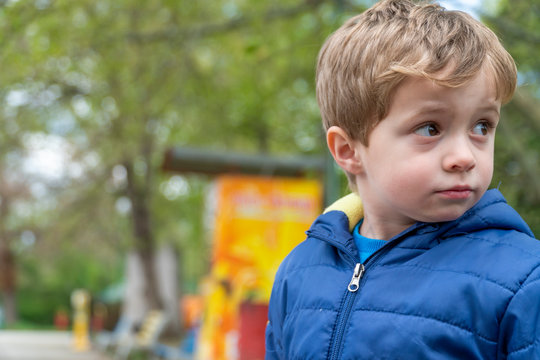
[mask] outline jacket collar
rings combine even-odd
[[[501,193],[496,188],[486,192],[479,202],[457,219],[449,222],[431,223],[418,222],[393,238],[389,241],[396,240],[414,233],[421,236],[413,240],[418,243],[409,245],[431,247],[428,243],[436,238],[440,239],[488,229],[500,229],[515,230],[533,236],[532,231],[515,210],[509,206]],[[353,255],[357,252],[351,232],[354,227],[363,216],[362,202],[357,194],[350,194],[340,199],[325,210],[324,214],[318,217],[308,232],[312,236],[323,239]]]
[[[325,214],[331,211],[340,211],[344,213],[348,220],[348,224],[349,232],[352,232],[357,223],[363,218],[363,209],[362,202],[357,193],[351,193],[339,199],[327,208],[326,208],[324,212]]]
[[[534,237],[530,228],[516,211],[508,205],[502,194],[496,189],[492,189],[487,191],[478,203],[456,220],[448,223],[443,223],[443,229],[445,229],[446,236],[452,236],[453,234],[468,233],[488,229],[495,229],[514,230],[528,235]]]

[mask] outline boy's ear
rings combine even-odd
[[[328,129],[326,134],[329,150],[338,165],[344,170],[352,174],[359,174],[363,168],[360,160],[360,155],[356,146],[356,143],[346,134],[344,130],[337,126],[333,126]]]

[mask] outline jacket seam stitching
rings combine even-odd
[[[431,250],[431,248],[429,247],[424,248],[422,247],[416,247],[406,246],[402,246],[399,244],[398,244],[394,247],[397,249],[408,250],[425,251],[423,252]]]
[[[311,239],[315,240],[322,241],[338,249],[338,250],[342,250],[341,247],[342,247],[349,252],[354,253],[356,250],[356,245],[354,245],[354,239],[352,242],[347,240],[353,239],[352,235],[343,240],[340,239],[334,232],[330,232],[324,233],[316,229],[311,229],[306,232],[308,237],[305,241],[307,241]]]
[[[310,311],[322,311],[320,310],[332,312],[337,312],[339,311],[334,308],[322,307],[300,307],[293,310],[294,312],[299,311],[309,310]]]
[[[496,245],[509,247],[531,256],[537,259],[540,259],[540,256],[537,254],[526,250],[521,247],[516,246],[510,243],[503,243],[498,241],[494,241],[486,237],[477,236],[471,235],[464,235],[464,237],[476,240],[479,240],[487,242],[491,244],[495,244]],[[529,237],[530,238],[531,237],[527,235],[527,237]]]
[[[328,308],[318,307],[314,308],[308,307],[303,307],[299,308],[293,309],[285,315],[283,323],[284,322],[285,323],[292,315],[296,315],[297,312],[302,311],[308,310],[311,311],[318,311],[323,310],[325,311],[337,313],[338,311],[339,310]]]
[[[520,284],[518,289],[514,295],[508,302],[502,316],[500,320],[501,320],[506,316],[506,312],[507,312],[510,305],[519,291],[521,291],[526,285],[524,286],[525,283],[534,272],[539,268],[540,268],[540,265],[537,265],[530,271]],[[534,345],[538,340],[539,339],[535,339],[530,343],[526,344],[520,347],[519,348],[508,352],[508,355],[514,353],[525,350],[527,348]],[[540,281],[540,279],[536,279],[528,284],[527,285]],[[498,322],[501,323],[501,321]]]
[[[459,329],[470,333],[484,340],[485,341],[495,344],[498,342],[495,340],[493,340],[486,336],[476,332],[469,328],[462,325],[456,324],[446,320],[431,316],[424,315],[411,313],[403,313],[395,311],[390,310],[378,309],[361,308],[353,310],[356,312],[358,311],[375,312],[386,313],[404,316],[416,317],[440,322],[442,323]]]
[[[517,349],[511,351],[506,355],[509,355],[514,354],[518,352],[524,351],[533,346],[537,343],[538,343],[538,339],[536,339],[530,343],[523,346]]]
[[[391,267],[389,268],[409,267],[418,268],[428,270],[435,272],[446,272],[450,273],[461,274],[473,277],[480,280],[489,282],[494,284],[508,291],[513,295],[517,291],[499,282],[492,279],[486,278],[479,274],[472,272],[441,269],[432,268],[432,267],[418,265],[410,264],[402,264],[400,265],[379,265],[382,267]]]
[[[447,232],[454,229],[458,227],[460,223],[464,220],[474,216],[478,216],[478,213],[483,209],[494,204],[501,203],[506,203],[506,201],[502,199],[496,199],[489,201],[482,205],[477,207],[474,212],[470,212],[466,213],[463,217],[460,218],[460,222],[456,223],[447,230]],[[481,220],[486,224],[486,220],[482,218]]]
[[[293,273],[314,267],[327,267],[342,272],[346,272],[350,270],[348,269],[343,267],[327,264],[310,264],[312,265],[308,265],[292,268],[294,269],[287,269],[287,272],[282,276],[276,279],[276,283],[279,284],[287,280],[287,278],[291,276]]]

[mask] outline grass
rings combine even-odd
[[[9,330],[55,330],[55,327],[51,324],[40,324],[23,320],[19,320],[13,324],[4,324],[2,328],[2,329]]]

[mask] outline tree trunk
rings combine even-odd
[[[17,322],[17,318],[18,318],[17,314],[16,301],[16,293],[13,289],[12,291],[5,291],[3,296],[3,300],[5,323],[7,325],[11,325]]]
[[[154,254],[155,248],[154,240],[151,228],[151,223],[149,207],[148,194],[149,189],[142,187],[138,187],[133,169],[133,165],[131,161],[126,161],[124,165],[127,171],[127,187],[128,193],[132,206],[132,219],[135,242],[135,248],[140,257],[142,263],[146,289],[145,294],[146,299],[150,308],[155,309],[162,308],[157,286],[154,265]]]
[[[3,296],[3,301],[5,320],[6,324],[10,325],[17,321],[17,313],[15,300],[16,296],[16,267],[15,256],[12,251],[10,245],[10,235],[4,226],[8,214],[10,201],[8,197],[5,193],[1,193],[0,196],[0,290]]]
[[[14,256],[8,245],[8,240],[2,235],[0,235],[0,290],[2,291],[5,320],[6,324],[10,325],[17,321],[17,315],[15,297],[16,299],[16,273]]]

